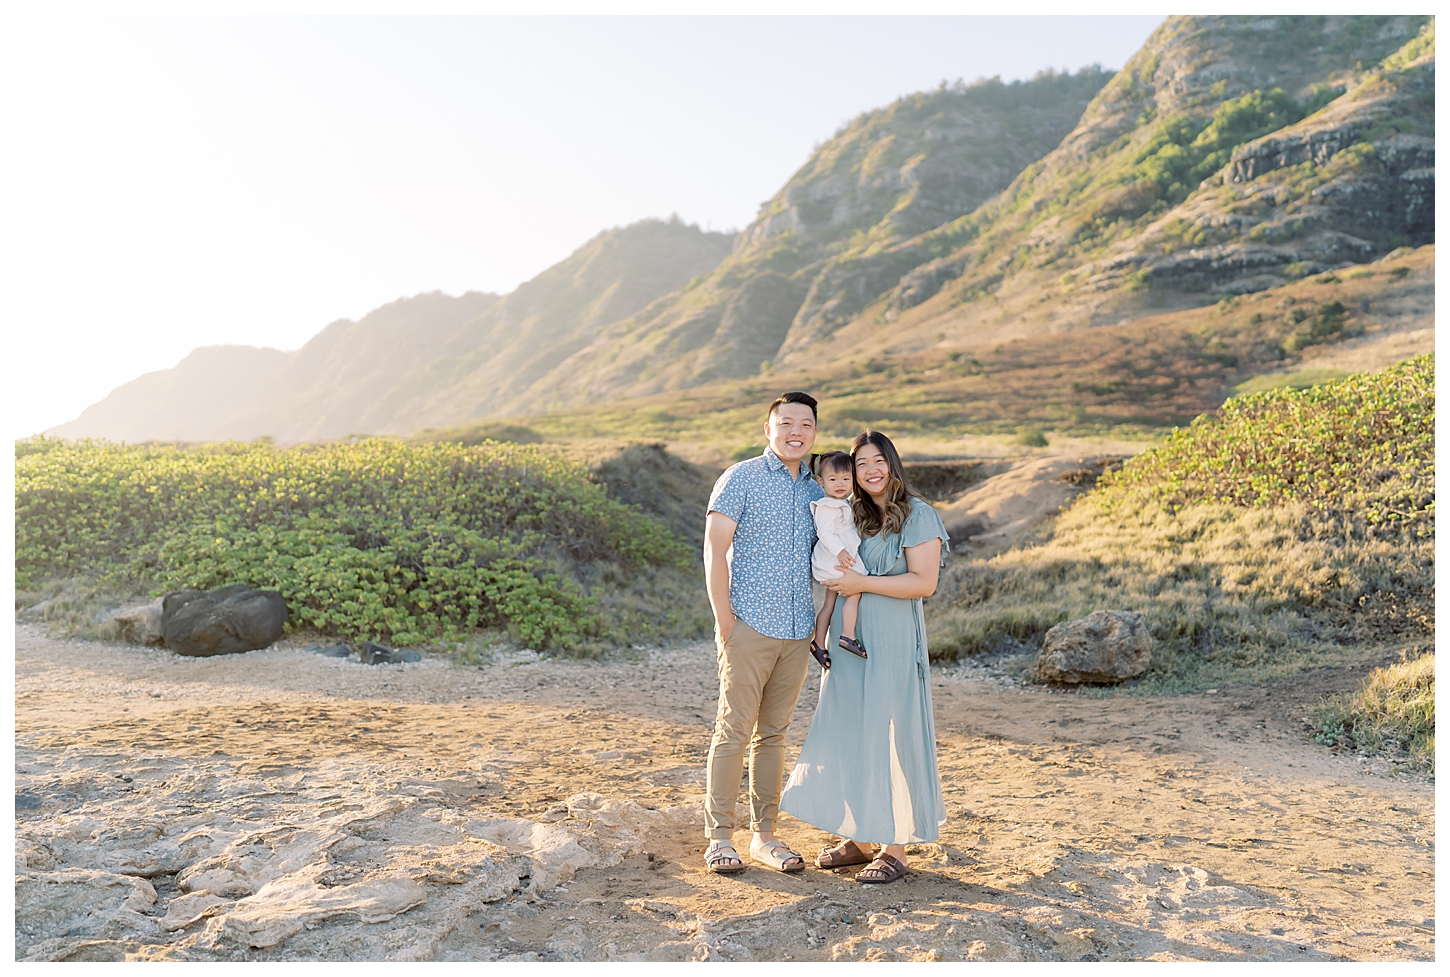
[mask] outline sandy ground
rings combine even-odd
[[[1289,688],[1242,689],[1173,699],[1103,698],[1024,687],[983,666],[936,670],[933,689],[949,818],[939,843],[910,848],[911,875],[892,886],[865,886],[813,867],[792,877],[757,867],[731,878],[703,871],[700,802],[715,683],[711,648],[695,645],[602,664],[503,656],[481,668],[452,668],[443,660],[372,667],[285,647],[218,659],[184,659],[161,650],[50,640],[37,627],[16,628],[17,959],[533,959],[1433,960],[1433,785],[1388,766],[1330,753],[1305,737],[1297,713],[1315,695],[1354,684],[1355,674],[1326,672]],[[781,834],[810,856],[834,839],[787,817]],[[798,748],[816,698],[809,683],[790,738]]]

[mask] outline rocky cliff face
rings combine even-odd
[[[975,212],[896,247],[910,269],[845,332],[851,356],[998,341],[1005,338],[1122,322],[1153,312],[1202,304],[1434,239],[1426,203],[1433,200],[1433,28],[1423,17],[1318,18],[1178,18],[1169,20],[1101,93],[1060,147],[1019,176],[1005,193]]]
[[[1362,262],[1401,246],[1427,244],[1434,240],[1434,35],[1427,32],[1379,68],[1351,81],[1349,90],[1303,120],[1234,148],[1228,164],[1205,180],[1187,200],[1130,240],[1117,256],[1090,269],[1093,287],[1114,287],[1131,274],[1137,282],[1187,293],[1246,294],[1348,262]]]

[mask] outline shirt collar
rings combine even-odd
[[[798,464],[797,474],[792,476],[785,463],[767,446],[764,450],[763,455],[769,468],[776,471],[782,472],[792,479],[794,483],[801,484],[802,480],[811,476],[810,467],[803,458]]]

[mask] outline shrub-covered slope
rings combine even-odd
[[[1159,690],[1285,677],[1312,665],[1359,660],[1378,649],[1420,644],[1433,637],[1434,359],[1426,356],[1370,376],[1358,375],[1304,391],[1280,390],[1236,400],[1134,460],[1068,509],[1041,543],[984,561],[953,562],[929,613],[934,655],[949,657],[992,650],[1034,649],[1050,626],[1107,607],[1146,613],[1155,641],[1153,664],[1141,688]]]
[[[580,467],[540,448],[511,445],[406,444],[373,440],[353,445],[280,449],[264,444],[217,444],[188,448],[42,440],[20,443],[16,467],[16,583],[20,590],[47,578],[83,575],[132,581],[155,590],[243,583],[281,591],[291,611],[291,624],[349,637],[408,642],[456,638],[476,628],[505,628],[531,647],[574,647],[611,629],[585,588],[597,584],[628,591],[628,579],[676,568],[698,578],[690,549],[660,522],[613,498]],[[637,635],[607,634],[603,637],[624,641]]]

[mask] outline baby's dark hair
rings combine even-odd
[[[842,451],[826,451],[815,456],[811,471],[819,478],[829,472],[833,473],[844,471],[848,473],[853,472],[853,464],[851,455]]]

